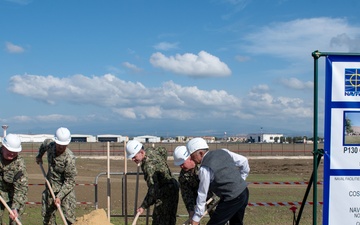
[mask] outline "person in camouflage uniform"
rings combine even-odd
[[[60,205],[67,223],[70,225],[76,221],[75,211],[76,205],[76,198],[74,188],[76,184],[75,179],[77,172],[75,161],[75,157],[72,151],[67,146],[71,140],[71,136],[70,132],[67,128],[60,127],[56,132],[54,140],[47,139],[41,144],[36,160],[37,164],[42,163],[42,156],[47,152],[48,170],[46,177],[49,182],[50,183],[55,195],[55,199],[53,199],[47,186],[42,195],[42,207],[43,225],[56,225],[56,219],[55,214],[57,209],[56,205]]]
[[[176,225],[176,217],[179,195],[179,186],[177,180],[172,175],[165,158],[167,158],[167,153],[165,148],[157,148],[155,149],[151,147],[145,150],[142,144],[136,140],[132,140],[127,143],[126,151],[127,153],[127,158],[131,158],[136,164],[140,164],[148,189],[147,193],[141,205],[136,211],[141,214],[152,205],[154,205],[152,216],[152,225]]]
[[[196,165],[194,161],[192,161],[190,155],[187,150],[186,146],[179,146],[175,148],[173,156],[174,156],[174,166],[180,166],[181,170],[178,178],[180,185],[181,194],[186,208],[189,214],[189,218],[192,218],[194,211],[198,194],[198,190],[200,179],[199,181],[198,172],[201,165]],[[213,209],[209,211],[210,217],[216,205],[220,198],[213,193],[209,191],[207,199],[212,199],[207,206],[208,209]]]
[[[28,184],[28,176],[25,163],[23,158],[18,154],[22,150],[20,138],[13,134],[9,134],[3,139],[2,144],[0,158],[0,190],[1,196],[12,210],[14,216],[10,215],[10,220],[9,224],[13,225],[17,224],[15,220],[16,216],[19,220],[25,209],[25,204],[27,200]],[[4,224],[2,222],[3,215],[5,208],[4,204],[0,204],[0,224]]]

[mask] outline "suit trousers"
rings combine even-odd
[[[223,225],[227,223],[229,221],[231,225],[243,225],[243,220],[245,212],[246,207],[248,203],[249,197],[249,191],[247,187],[239,196],[234,199],[227,201],[220,200],[219,204],[217,206],[215,211],[212,215],[208,223],[206,224],[211,225]]]

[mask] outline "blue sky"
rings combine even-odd
[[[72,133],[85,134],[157,135],[161,136],[194,135],[234,135],[261,132],[311,136],[313,127],[313,60],[311,53],[316,50],[324,52],[360,52],[360,20],[358,11],[360,2],[356,0],[330,1],[320,0],[205,0],[201,1],[187,0],[176,1],[162,0],[67,0],[59,1],[31,0],[0,0],[0,71],[1,99],[0,122],[9,125],[8,132],[29,134],[53,133],[59,125],[68,127]],[[319,135],[323,134],[324,72],[324,59],[319,59]]]

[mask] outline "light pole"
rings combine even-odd
[[[8,127],[8,125],[2,125],[3,131],[3,137],[7,136],[6,135],[6,131]]]

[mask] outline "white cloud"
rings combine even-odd
[[[198,115],[202,116],[202,110],[230,112],[232,111],[228,106],[230,105],[238,109],[241,109],[241,100],[223,90],[202,90],[195,86],[182,86],[170,81],[166,82],[161,86],[157,88],[148,88],[138,82],[134,83],[124,81],[110,74],[99,76],[88,77],[81,75],[75,75],[70,77],[60,78],[52,76],[43,76],[26,74],[11,76],[9,90],[14,93],[40,101],[52,104],[57,104],[65,102],[76,104],[84,104],[111,108],[113,112],[117,113],[126,118],[159,118],[164,117],[175,118],[179,118],[179,112],[184,113],[183,119],[187,117],[186,115]]]
[[[140,108],[139,113],[142,119],[143,118],[162,118],[162,113],[163,111],[160,106],[156,106],[155,104],[155,106],[143,107]]]
[[[293,98],[281,96],[274,96],[268,92],[267,86],[259,85],[259,86],[252,88],[248,95],[244,100],[243,108],[248,108],[258,116],[256,117],[261,117],[265,116],[269,119],[275,119],[282,120],[291,118],[294,119],[299,117],[306,118],[312,118],[313,114],[312,102],[306,102],[302,99],[298,97]]]
[[[77,105],[90,105],[112,113],[114,117],[133,120],[138,119],[169,119],[178,121],[182,120],[209,119],[213,121],[230,120],[246,120],[249,124],[252,120],[256,121],[265,116],[267,120],[302,117],[308,119],[312,117],[312,105],[299,98],[293,98],[281,96],[274,96],[269,93],[270,89],[267,85],[261,84],[252,88],[245,98],[235,96],[224,90],[203,90],[196,86],[182,86],[171,81],[167,81],[158,87],[150,88],[138,82],[124,81],[115,76],[110,74],[88,77],[79,74],[63,78],[25,74],[13,76],[10,81],[9,90],[14,93],[43,102],[54,104],[66,103]],[[70,122],[74,121],[86,120],[75,115],[65,115],[51,114],[32,118],[37,121],[52,122],[57,120]],[[31,120],[27,117],[23,116],[21,120]],[[87,118],[84,114],[85,119],[94,118],[94,114]]]
[[[49,115],[40,115],[35,117],[37,121],[42,122],[62,121],[72,122],[76,122],[77,120],[76,116],[69,115],[55,114],[51,114]]]
[[[260,84],[251,88],[251,92],[265,92],[270,90],[268,89],[270,89],[268,85],[264,84]]]
[[[349,25],[346,19],[338,18],[321,17],[319,18],[315,18],[299,19],[287,22],[283,22],[273,23],[269,26],[263,27],[256,31],[248,34],[245,37],[246,44],[242,45],[243,49],[250,53],[272,55],[293,60],[306,57],[310,58],[313,51],[318,50],[323,52],[340,51],[347,52],[355,49],[360,50],[360,28]]]
[[[229,105],[233,105],[240,108],[241,103],[240,99],[234,96],[229,94],[223,90],[209,90],[211,91],[202,90],[195,86],[189,86],[183,87],[171,81],[164,83],[163,88],[167,95],[172,97],[170,99],[176,99],[178,104],[185,108],[202,108],[212,106],[217,107],[221,107]]]
[[[19,46],[9,42],[7,42],[5,43],[7,52],[12,53],[23,53],[25,51],[23,47]]]
[[[119,109],[115,108],[117,109],[112,110],[116,113],[125,118],[132,119],[136,119],[136,114],[133,108],[123,108]]]
[[[312,89],[314,84],[312,81],[308,81],[304,82],[299,80],[299,79],[292,77],[290,78],[282,78],[280,81],[283,85],[292,89],[296,89],[300,90],[307,89]]]
[[[172,50],[174,49],[178,49],[178,47],[179,43],[173,43],[165,42],[161,42],[153,46],[154,48],[154,49],[162,51]]]
[[[12,118],[14,121],[23,122],[27,122],[32,121],[32,117],[28,116],[21,115],[19,116],[15,116]]]
[[[127,68],[135,72],[141,72],[142,70],[142,69],[133,64],[132,64],[128,62],[123,62],[122,65]]]
[[[95,76],[91,77],[87,77],[82,75],[75,75],[70,77],[58,78],[51,75],[47,76],[27,75],[16,75],[10,78],[10,86],[9,88],[12,92],[52,104],[63,101],[68,101],[73,103],[92,104],[103,106],[112,106],[124,104],[128,104],[131,97],[141,99],[140,96],[148,91],[146,89],[141,83],[126,82],[117,78],[113,75],[107,74],[100,77]]]
[[[222,2],[228,3],[232,5],[232,10],[231,12],[227,14],[222,16],[223,19],[229,19],[234,15],[238,13],[244,9],[245,9],[247,5],[252,1],[250,0],[225,0]]]
[[[182,55],[178,54],[174,56],[167,57],[159,52],[155,53],[150,57],[150,61],[153,66],[175,73],[180,74],[197,77],[221,77],[228,76],[232,73],[228,66],[217,57],[210,54],[204,51],[202,51],[197,55],[190,53],[186,53]]]
[[[330,42],[330,46],[333,48],[337,48],[337,47],[341,48],[344,47],[348,47],[348,50],[351,52],[359,52],[360,50],[360,39],[358,38],[353,38],[348,35],[349,34],[344,33],[337,35],[338,36],[332,38]],[[357,33],[356,35],[358,35]]]
[[[122,72],[122,70],[114,66],[109,65],[111,66],[106,66],[106,70],[110,72],[108,73],[117,74],[118,74]]]
[[[76,116],[68,115],[55,114],[51,114],[49,115],[42,115],[34,116],[34,117],[22,115],[20,116],[15,116],[11,118],[12,121],[23,122],[46,122],[60,122],[58,121],[65,122],[76,122],[77,120]]]
[[[170,109],[162,114],[168,118],[179,120],[186,120],[194,118],[196,118],[196,113],[190,110],[188,110],[179,108],[177,109]]]

